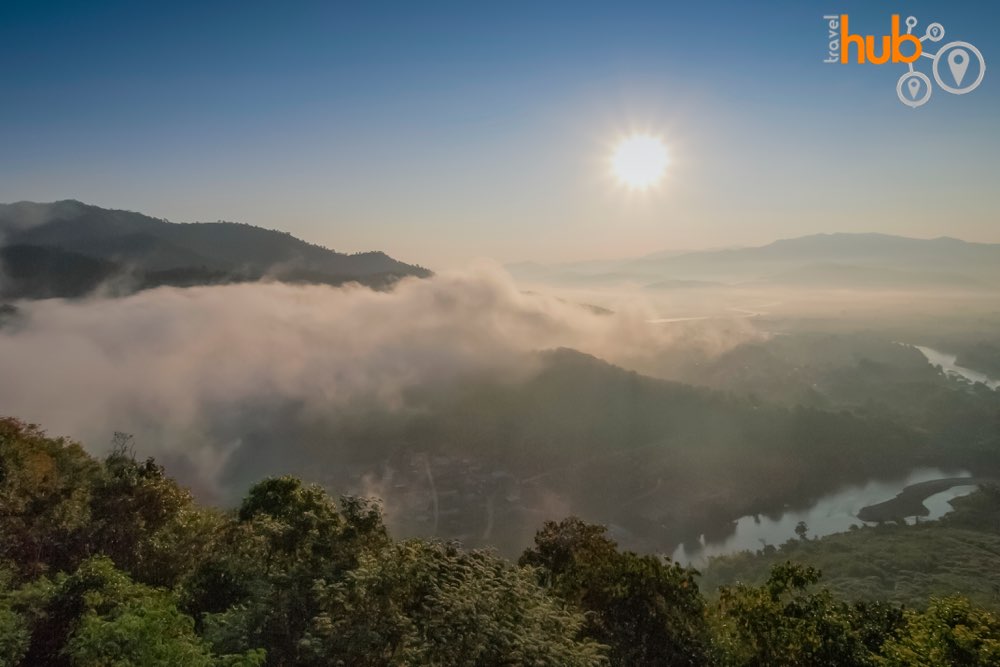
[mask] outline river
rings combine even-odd
[[[967,471],[946,471],[935,468],[922,468],[912,471],[908,476],[892,480],[871,480],[864,484],[848,486],[821,498],[808,509],[787,511],[776,517],[760,516],[744,516],[735,521],[733,533],[722,541],[706,541],[703,535],[698,545],[679,545],[672,555],[674,561],[687,565],[703,566],[710,557],[747,550],[756,551],[767,545],[777,546],[796,537],[795,529],[799,522],[805,522],[809,537],[823,536],[849,530],[852,525],[865,525],[857,516],[860,509],[892,500],[908,487],[919,483],[955,477],[971,477]],[[980,372],[957,365],[957,357],[928,347],[914,346],[925,356],[931,365],[940,366],[945,373],[964,378],[974,383],[982,383],[993,389],[1000,387],[1000,382]],[[949,501],[972,492],[977,486],[970,484],[957,484],[927,497],[921,502],[928,514],[919,516],[919,520],[935,520],[952,510]],[[904,517],[908,523],[918,520],[918,515]]]
[[[847,486],[820,499],[807,509],[786,511],[776,518],[762,515],[742,517],[735,522],[735,531],[725,539],[717,542],[706,542],[703,535],[698,547],[691,549],[684,545],[679,546],[671,556],[673,560],[685,565],[703,566],[709,557],[745,551],[756,551],[767,545],[778,546],[790,539],[796,539],[795,529],[800,521],[805,522],[809,537],[823,536],[849,530],[852,525],[866,525],[856,516],[862,508],[893,499],[907,487],[917,483],[956,477],[971,477],[967,471],[947,471],[936,468],[921,468],[913,471],[907,476],[893,480],[871,480],[864,484]],[[923,503],[929,512],[919,520],[935,520],[952,510],[949,500],[968,494],[977,487],[970,485],[957,485],[928,497]],[[910,524],[918,519],[915,515],[905,518]]]
[[[957,356],[926,347],[914,346],[924,355],[932,366],[940,366],[946,374],[962,377],[974,383],[982,383],[992,389],[1000,388],[1000,380],[993,379],[985,374],[956,364]]]

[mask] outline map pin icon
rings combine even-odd
[[[920,81],[914,78],[909,80],[907,84],[911,98],[915,100],[919,91],[920,87]]]
[[[968,52],[960,48],[956,48],[951,51],[948,56],[948,64],[957,86],[961,87],[964,78],[968,68],[970,59]]]

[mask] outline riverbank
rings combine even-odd
[[[957,355],[945,353],[931,348],[920,346],[913,346],[924,355],[930,365],[941,367],[944,373],[948,375],[960,377],[974,384],[980,383],[991,389],[1000,388],[1000,380],[995,379],[986,374],[976,370],[959,365]]]
[[[928,516],[931,512],[923,502],[933,495],[957,486],[978,486],[988,481],[975,477],[950,477],[943,479],[934,479],[909,485],[897,494],[895,498],[861,508],[858,512],[858,519],[872,523],[879,523],[889,521],[904,521],[906,517],[917,516]]]
[[[937,521],[924,521],[916,525],[886,523],[875,526],[869,525],[817,539],[793,539],[776,548],[733,554],[712,559],[701,567],[703,589],[710,594],[720,586],[736,583],[759,584],[765,582],[772,566],[791,560],[818,568],[824,573],[822,583],[838,595],[854,600],[888,600],[919,608],[931,597],[961,593],[990,608],[1000,609],[1000,535],[996,528],[1000,507],[997,496],[980,491],[952,500],[954,510]]]
[[[672,559],[683,564],[701,565],[712,557],[744,551],[754,551],[768,545],[779,545],[797,536],[796,529],[800,522],[806,524],[809,536],[819,537],[848,531],[864,521],[876,523],[893,519],[867,519],[860,514],[865,509],[887,505],[884,511],[894,517],[899,512],[915,506],[915,511],[900,516],[921,516],[936,519],[952,509],[946,502],[936,509],[927,508],[922,502],[936,494],[955,488],[956,493],[963,490],[955,487],[981,482],[966,470],[923,468],[911,471],[906,477],[886,480],[872,479],[862,484],[845,486],[832,493],[822,496],[807,507],[796,509],[790,508],[776,515],[747,515],[717,527],[714,533],[706,531],[697,542],[681,544],[671,554]],[[902,495],[905,504],[892,503]]]

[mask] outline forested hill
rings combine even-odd
[[[516,565],[489,553],[426,540],[395,541],[386,531],[377,502],[355,498],[332,499],[324,490],[289,477],[267,479],[253,486],[235,511],[199,507],[153,460],[136,461],[125,436],[104,461],[93,460],[75,443],[47,437],[38,429],[12,419],[0,419],[0,666],[34,667],[79,665],[212,666],[439,665],[493,667],[520,665],[598,666],[939,667],[1000,665],[1000,617],[960,596],[932,599],[911,610],[881,601],[849,602],[818,586],[820,572],[787,562],[775,566],[763,586],[733,585],[706,597],[699,588],[697,573],[656,557],[619,550],[602,528],[573,519],[545,523]]]
[[[161,285],[183,286],[266,279],[333,284],[355,281],[382,287],[404,276],[429,276],[427,269],[401,262],[381,252],[345,254],[303,241],[286,233],[237,223],[227,222],[177,224],[130,211],[110,210],[68,200],[51,203],[20,202],[0,205],[0,262],[6,278],[0,282],[0,295],[8,298],[77,297],[107,283],[121,292]]]

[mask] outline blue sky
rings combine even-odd
[[[329,2],[73,3],[0,1],[0,201],[75,199],[182,221],[228,219],[278,228],[343,251],[378,248],[437,268],[473,258],[561,260],[632,255],[661,250],[748,244],[821,231],[872,231],[1000,242],[1000,189],[995,187],[1000,155],[1000,4],[991,2],[615,2],[335,3]],[[947,38],[975,43],[990,66],[982,86],[971,95],[953,96],[938,90],[928,105],[914,111],[899,104],[894,87],[905,66],[823,65],[827,40],[822,14],[849,13],[856,32],[884,34],[894,12],[944,24]],[[639,129],[663,136],[674,159],[667,180],[655,193],[626,193],[608,176],[607,159],[616,138]]]

